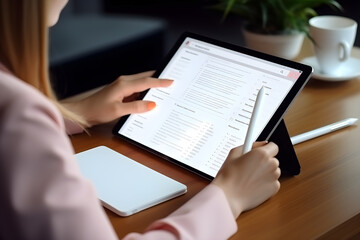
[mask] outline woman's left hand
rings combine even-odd
[[[173,80],[165,79],[159,79],[151,77],[155,71],[149,71],[132,75],[125,75],[121,76],[113,82],[90,96],[78,101],[64,101],[63,105],[70,110],[84,117],[90,126],[103,123],[109,122],[127,114],[134,113],[142,113],[154,109],[157,103],[150,101],[145,101],[139,100],[133,101],[132,96],[149,88],[162,87],[169,87],[173,82]]]

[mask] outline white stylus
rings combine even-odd
[[[291,140],[293,145],[312,139],[323,135],[352,125],[359,120],[356,118],[348,118],[343,120],[342,120],[313,130],[291,137]]]
[[[245,139],[245,142],[243,148],[243,154],[244,154],[250,151],[252,147],[254,140],[255,142],[254,135],[254,131],[257,120],[259,117],[259,113],[261,109],[262,104],[265,94],[264,86],[263,88],[262,86],[257,95],[249,125]]]

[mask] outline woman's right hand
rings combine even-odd
[[[279,167],[279,162],[275,157],[278,152],[278,148],[275,143],[257,142],[252,150],[246,154],[242,156],[242,147],[238,147],[231,150],[224,164],[215,178],[212,183],[220,187],[224,192],[228,200],[235,218],[237,218],[242,212],[253,208],[259,205],[272,196],[277,193],[280,187],[279,178],[281,173]]]

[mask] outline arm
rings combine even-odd
[[[237,226],[224,194],[222,190],[213,184],[210,184],[176,211],[164,219],[157,221],[150,225],[144,234],[134,233],[129,233],[123,240],[149,240],[153,239],[162,240],[172,240],[185,239],[189,240],[208,239],[227,239],[236,232]]]
[[[0,220],[1,229],[7,229],[0,231],[0,238],[9,239],[114,239],[117,238],[97,198],[95,191],[89,182],[82,178],[75,161],[72,148],[65,132],[61,117],[57,110],[44,98],[38,92],[26,90],[19,84],[15,93],[3,88],[0,95],[1,111],[8,113],[1,116],[0,127],[0,149],[1,158],[0,165],[0,187],[3,194],[0,200],[1,209]],[[192,232],[193,226],[203,235],[208,224],[214,225],[219,219],[206,217],[209,221],[202,219],[209,211],[221,213],[224,221],[234,228],[234,221],[224,195],[218,187],[208,187],[171,216],[153,224],[145,234],[129,234],[125,239],[177,239],[177,235],[202,236]]]
[[[177,237],[173,239],[191,239],[195,240],[200,239],[227,239],[237,231],[237,226],[230,207],[222,189],[213,184],[210,184],[181,207],[166,218],[153,223],[148,229],[144,236],[151,235],[153,231],[164,230],[172,232]]]
[[[0,177],[2,197],[0,199],[1,212],[0,217],[1,230],[0,239],[113,239],[117,238],[98,200],[94,189],[89,182],[82,177],[74,159],[72,147],[64,130],[62,118],[54,106],[37,92],[21,83],[6,89],[2,88],[0,99],[1,108],[0,135]],[[13,79],[5,79],[14,82],[19,80]]]
[[[19,84],[11,89],[0,87],[0,108],[2,113],[0,124],[1,133],[0,138],[0,189],[4,196],[0,200],[1,211],[0,218],[1,227],[0,238],[11,239],[114,239],[117,238],[98,200],[95,192],[91,184],[82,178],[73,156],[73,150],[65,132],[61,116],[51,103],[34,90],[24,89],[24,85]],[[256,206],[267,199],[279,189],[277,179],[280,174],[276,167],[276,161],[273,157],[276,152],[272,144],[259,147],[242,157],[239,148],[232,150],[226,162],[213,183],[207,187],[182,207],[166,218],[158,221],[151,225],[145,235],[129,234],[125,239],[202,239],[215,236],[220,239],[230,237],[236,230],[235,218],[243,211]],[[260,168],[255,164],[264,164]],[[10,81],[18,81],[13,79],[6,79]],[[221,225],[221,231],[216,227]]]
[[[242,156],[242,147],[235,148],[230,152],[226,161],[213,182],[184,205],[169,216],[152,224],[144,235],[134,234],[127,235],[127,240],[136,239],[222,239],[227,239],[233,235],[237,230],[237,226],[235,220],[243,211],[249,210],[261,204],[277,192],[280,186],[278,179],[280,175],[279,162],[274,156],[278,153],[277,146],[273,143],[260,142],[255,144],[255,149]],[[167,234],[169,238],[165,238],[162,234]],[[170,231],[174,235],[171,237]]]

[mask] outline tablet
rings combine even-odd
[[[157,106],[154,110],[143,114],[133,114],[122,117],[112,130],[115,135],[207,178],[212,179],[216,176],[231,149],[238,146],[243,145],[257,94],[261,87],[265,87],[265,99],[255,133],[257,140],[268,140],[282,119],[285,112],[309,79],[313,70],[310,66],[258,52],[248,49],[192,33],[186,32],[179,39],[159,69],[155,73],[154,77],[173,79],[174,83],[169,88],[156,88],[148,90],[142,93],[142,99],[156,102]]]

